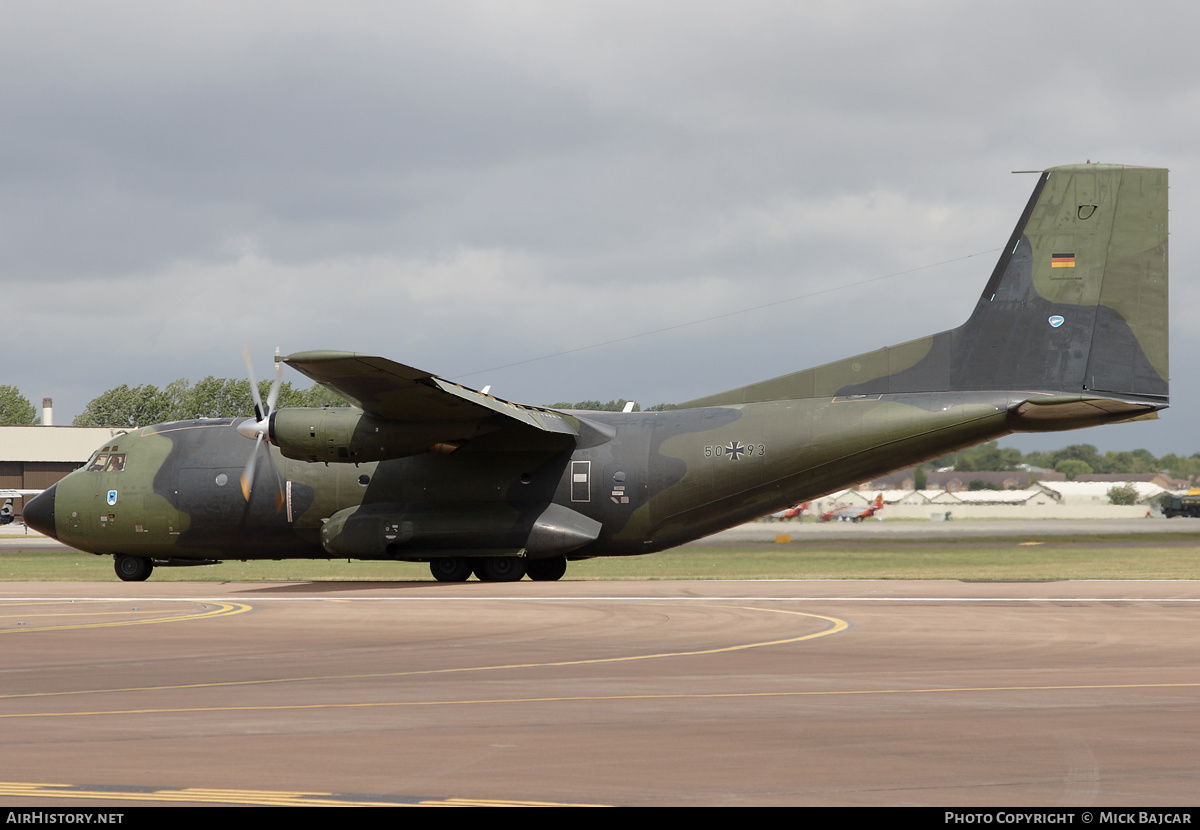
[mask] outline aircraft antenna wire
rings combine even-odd
[[[576,353],[637,339],[714,321],[844,290],[861,287],[885,280],[997,252],[1001,248],[994,248],[970,254],[870,278],[856,282],[833,286],[791,297],[783,298],[759,305],[748,307],[625,336],[474,371],[453,376],[451,380],[458,380]]]

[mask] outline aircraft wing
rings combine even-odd
[[[572,420],[550,409],[516,404],[475,391],[415,368],[379,357],[340,351],[304,351],[282,358],[283,362],[353,403],[369,415],[389,420],[414,423],[437,423],[477,421],[500,415],[511,425],[520,424],[537,432],[577,436],[578,432]]]

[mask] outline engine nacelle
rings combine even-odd
[[[387,460],[415,455],[429,451],[451,452],[467,440],[480,432],[479,421],[427,423],[409,423],[375,418],[355,408],[343,407],[299,408],[288,407],[278,410],[270,415],[268,438],[286,457],[302,461],[355,463]]]

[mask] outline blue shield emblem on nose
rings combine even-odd
[[[1064,323],[1064,318],[1059,315],[1055,315],[1048,318],[1048,321],[1051,326],[1052,327],[1056,328],[1060,326]]]
[[[110,505],[115,505],[117,501],[117,490],[110,490],[107,494],[107,503]]]

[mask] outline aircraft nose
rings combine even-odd
[[[56,483],[24,505],[23,516],[25,524],[29,527],[47,536],[57,539],[55,519]]]

